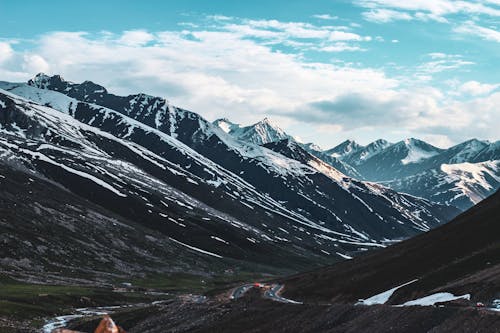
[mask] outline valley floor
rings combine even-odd
[[[277,302],[267,299],[263,299],[257,290],[250,290],[246,296],[233,301],[220,298],[204,302],[176,299],[164,304],[139,310],[113,315],[114,320],[127,328],[129,333],[198,332],[306,332],[314,333],[323,332],[493,332],[500,327],[500,314],[488,310],[457,306],[431,307],[356,306],[345,304],[319,305],[309,304],[290,304]],[[78,324],[73,328],[90,333],[98,320]]]

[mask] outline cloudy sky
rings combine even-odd
[[[397,0],[278,0],[228,1],[224,0],[142,1],[35,1],[1,0],[0,9],[0,81],[25,81],[37,73],[60,74],[66,79],[77,82],[91,80],[107,87],[111,92],[122,94],[142,92],[165,97],[174,104],[197,112],[210,120],[223,117],[242,124],[250,124],[267,116],[291,134],[328,148],[349,137],[365,144],[380,137],[394,142],[407,137],[417,137],[443,147],[474,137],[492,140],[500,140],[500,0],[472,0],[468,1],[430,0],[401,1]]]

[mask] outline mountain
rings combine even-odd
[[[6,92],[0,92],[1,114],[0,154],[5,171],[1,177],[3,183],[18,179],[10,188],[2,185],[7,200],[2,200],[2,209],[5,213],[2,225],[2,235],[7,235],[7,246],[2,248],[2,268],[24,274],[35,274],[49,270],[55,274],[71,272],[91,271],[98,276],[113,273],[141,274],[145,272],[180,271],[209,272],[235,266],[244,267],[266,265],[267,257],[273,261],[269,267],[310,265],[309,260],[321,262],[323,258],[304,248],[282,252],[281,245],[265,234],[269,233],[273,238],[274,221],[287,222],[280,217],[286,213],[268,198],[256,192],[254,188],[173,139],[137,123],[132,131],[140,140],[143,129],[148,141],[158,148],[153,151],[77,121],[72,116],[18,97]],[[270,226],[263,232],[238,219],[241,214],[252,215],[257,223],[265,220]],[[265,205],[277,215],[249,205],[243,200],[247,195],[251,203]],[[86,104],[74,104],[76,112],[93,112]],[[103,235],[115,235],[110,245]],[[108,120],[117,115],[106,109]],[[37,183],[40,188],[36,196],[32,193]],[[266,254],[270,251],[276,255],[273,260]],[[117,131],[130,132],[117,126]],[[232,215],[215,208],[219,206]],[[79,260],[81,252],[87,254]],[[66,267],[53,271],[54,267]],[[120,118],[122,123],[128,119]]]
[[[199,257],[219,261],[221,269],[229,263],[261,270],[293,270],[338,260],[370,248],[383,247],[386,243],[415,235],[445,222],[458,212],[452,207],[437,205],[425,200],[397,193],[382,186],[354,181],[326,164],[320,163],[301,149],[303,160],[287,157],[285,153],[237,140],[197,114],[171,105],[164,99],[143,94],[124,96],[111,95],[102,87],[87,81],[81,84],[68,82],[57,76],[38,75],[27,84],[0,82],[0,153],[13,171],[45,180],[106,211],[138,225],[170,244]],[[26,257],[38,258],[35,247],[21,242],[17,253],[26,253]],[[71,220],[65,233],[53,236],[62,239],[75,237],[73,225],[79,220]],[[26,228],[12,235],[14,240],[23,240]]]
[[[500,187],[500,160],[474,163],[467,162],[452,164],[442,164],[439,168],[427,170],[410,176],[388,182],[381,183],[395,190],[427,198],[435,202],[445,203],[459,208],[465,210],[491,195]]]
[[[292,138],[287,134],[277,125],[271,122],[268,118],[264,118],[263,120],[249,126],[244,127],[230,122],[226,119],[219,119],[213,122],[214,124],[222,129],[227,133],[239,140],[259,145],[265,144],[271,142],[279,141],[285,139]]]
[[[329,267],[283,279],[286,286],[285,296],[293,299],[305,301],[344,302],[356,302],[360,299],[367,299],[386,291],[391,290],[383,299],[386,304],[401,304],[433,294],[442,293],[450,293],[454,295],[470,295],[470,301],[490,305],[494,299],[498,299],[500,284],[500,225],[497,217],[500,212],[500,193],[498,192],[449,222],[429,232],[380,250]]]
[[[440,154],[443,150],[417,139],[411,138],[396,143],[387,147],[373,156],[356,165],[356,169],[367,179],[371,181],[385,181],[399,178],[410,175],[421,170],[422,163],[432,157]]]
[[[342,160],[351,155],[362,149],[363,147],[356,142],[352,140],[346,140],[340,144],[328,150],[324,151],[327,154],[333,157],[340,158],[338,159]]]
[[[334,157],[322,151],[319,147],[312,144],[301,144],[302,148],[308,152],[334,168],[348,176],[353,178],[362,179],[362,176],[355,168],[336,157]]]
[[[334,148],[342,163],[348,167],[338,166],[347,174],[359,179],[377,182],[398,191],[425,198],[438,203],[454,205],[464,211],[493,193],[500,187],[499,181],[500,173],[497,166],[500,154],[500,144],[472,139],[446,149],[440,149],[420,140],[414,139],[407,139],[394,144],[381,139],[363,147],[351,141],[347,141]],[[322,152],[316,152],[315,155],[329,164],[329,157]]]
[[[490,142],[472,139],[456,145],[447,149],[440,159],[444,159],[442,163],[450,164],[454,164],[466,162],[481,161],[489,160],[500,159],[500,155],[495,158],[486,157],[482,157],[482,153],[486,148],[490,146]]]
[[[269,166],[269,159],[265,158],[255,149],[246,148],[245,142],[263,144],[291,137],[267,119],[250,126],[242,127],[227,120],[216,121],[215,127],[194,113],[172,106],[164,99],[143,94],[124,96],[109,94],[105,88],[89,81],[77,84],[69,82],[56,75],[51,77],[41,74],[29,81],[28,85],[39,88],[60,92],[77,100],[107,107],[172,136],[209,159],[236,173],[240,173],[239,166],[241,159],[260,160],[262,166],[266,166],[276,170],[276,166]],[[448,149],[440,149],[420,140],[414,139],[408,139],[392,144],[384,140],[378,140],[364,147],[353,141],[348,140],[334,148],[323,152],[309,151],[330,165],[347,175],[362,180],[381,182],[397,190],[446,204],[457,192],[450,189],[464,187],[458,183],[466,183],[468,178],[447,177],[446,173],[441,170],[441,165],[460,162],[477,163],[500,159],[500,141],[492,143],[476,140],[472,140]],[[453,201],[462,209],[466,209],[479,198],[484,199],[487,194],[492,192],[488,188],[497,189],[494,181],[482,189],[473,184],[464,192],[467,198]],[[435,191],[415,191],[414,186],[417,173],[431,173],[439,176],[428,182],[442,184],[434,187]],[[243,178],[251,183],[258,180],[256,169],[252,167],[252,173],[242,173]],[[440,182],[439,179],[455,180],[453,186]],[[231,135],[225,135],[216,129],[221,127]],[[266,171],[263,179],[271,174]],[[444,191],[448,191],[443,195],[438,195]],[[486,177],[486,181],[494,178]],[[426,184],[415,186],[420,188]],[[233,141],[232,136],[239,140]],[[208,137],[213,141],[207,142]]]
[[[126,322],[131,332],[157,333],[168,331],[183,332],[455,332],[497,332],[500,327],[498,311],[500,307],[500,225],[497,217],[500,213],[500,193],[496,193],[445,225],[401,243],[323,268],[271,281],[272,287],[251,288],[242,296],[236,299],[228,299],[227,295],[235,291],[222,293],[205,302],[191,303],[180,300],[135,312],[113,315],[117,323]],[[82,330],[84,325],[76,325],[75,329]]]
[[[393,144],[383,139],[379,139],[369,144],[358,149],[354,152],[350,154],[343,159],[344,162],[351,165],[356,166],[363,163],[365,161],[381,152]]]
[[[249,143],[253,143],[259,145],[263,145],[284,140],[289,140],[296,141],[293,137],[284,132],[283,130],[266,118],[259,122],[250,126],[242,127],[238,124],[233,123],[224,118],[222,119],[218,119],[212,123],[219,127],[225,132],[239,140]],[[357,178],[361,178],[361,175],[351,166],[337,158],[325,153],[317,146],[312,143],[306,144],[299,143],[305,150],[346,175]]]
[[[221,128],[223,131],[229,134],[229,133],[233,133],[239,129],[241,125],[237,124],[236,124],[230,121],[226,118],[220,118],[222,119],[218,119],[213,122],[214,125]]]

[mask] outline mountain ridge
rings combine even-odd
[[[107,96],[103,91],[85,98],[77,84],[59,87],[59,91],[49,89],[51,83],[43,84],[44,90],[28,84],[0,83],[0,117],[0,151],[17,165],[55,181],[80,196],[133,221],[142,220],[144,227],[160,232],[189,250],[205,256],[235,260],[246,265],[273,265],[287,270],[338,260],[368,249],[422,232],[442,223],[457,213],[453,208],[433,204],[428,201],[400,194],[380,186],[374,186],[352,181],[336,170],[320,163],[310,165],[263,147],[238,141],[196,114],[170,105],[164,99],[141,95]],[[93,102],[84,102],[69,96],[74,95]],[[268,252],[274,253],[272,257],[263,257]],[[95,102],[119,109],[114,110]]]

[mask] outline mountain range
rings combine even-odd
[[[274,127],[266,120],[254,129],[235,127],[233,133],[240,133],[243,139],[234,136],[195,113],[172,105],[163,98],[141,94],[120,96],[109,93],[106,88],[92,82],[72,83],[59,76],[39,74],[27,83],[0,82],[0,157],[2,188],[9,188],[1,207],[13,219],[1,218],[2,240],[1,270],[54,279],[63,274],[104,279],[110,274],[139,274],[144,260],[149,262],[147,272],[212,270],[233,268],[264,271],[294,271],[352,257],[361,251],[384,247],[388,244],[429,230],[448,221],[459,212],[456,208],[394,191],[382,185],[351,178],[309,152],[289,136],[280,141],[269,141],[280,136],[264,136],[262,132]],[[70,239],[74,252],[85,253],[90,257],[88,265],[69,261],[75,255],[66,247]],[[97,255],[103,247],[101,234],[115,235],[106,257]],[[47,214],[58,215],[57,219],[48,219]],[[161,260],[165,256],[170,258],[168,263]]]
[[[352,140],[347,140],[332,148],[323,150],[313,143],[296,142],[305,150],[346,175],[363,181],[376,182],[400,192],[406,193],[446,205],[452,205],[464,211],[492,194],[500,187],[500,141],[491,142],[472,139],[446,149],[442,149],[412,137],[395,143],[380,139],[363,146]],[[245,128],[245,132],[252,133],[258,132],[251,127],[260,127],[260,135],[258,139],[253,136],[240,136],[236,128],[227,132],[248,141],[259,144],[282,140],[294,140],[292,136],[288,135],[276,125],[266,127],[266,133],[262,132],[262,127],[258,123],[252,126],[242,127],[232,124],[238,128]],[[213,123],[218,125],[222,122],[218,120]]]

